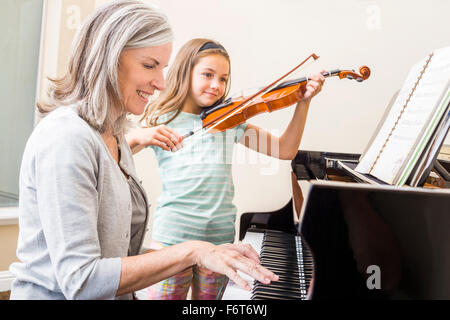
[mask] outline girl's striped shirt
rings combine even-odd
[[[235,230],[236,206],[232,203],[234,196],[234,185],[232,179],[232,162],[234,145],[242,135],[247,124],[245,123],[221,133],[206,133],[192,136],[183,142],[184,148],[175,152],[165,151],[159,147],[151,146],[155,153],[158,163],[158,169],[162,182],[162,193],[160,197],[154,214],[153,231],[153,240],[169,244],[174,244],[190,240],[202,240],[217,244],[234,242]],[[182,135],[202,126],[200,115],[182,112],[167,125]],[[165,121],[170,114],[160,117],[160,121]]]

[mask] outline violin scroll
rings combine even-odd
[[[369,77],[371,73],[370,68],[366,66],[362,66],[358,69],[360,74],[354,72],[356,71],[352,70],[344,70],[339,72],[339,78],[341,79],[346,78],[351,80],[355,80],[359,82],[361,82],[369,78]]]
[[[363,66],[359,68],[359,72],[362,76],[362,80],[366,80],[368,77],[369,79],[369,77],[371,73],[370,68],[366,66]]]

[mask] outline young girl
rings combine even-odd
[[[185,44],[178,53],[167,75],[166,87],[146,111],[143,117],[149,128],[141,128],[130,133],[126,138],[134,153],[146,146],[152,147],[157,158],[163,187],[154,216],[152,249],[158,249],[189,240],[202,240],[217,244],[233,243],[235,235],[236,208],[232,202],[234,195],[231,161],[234,143],[239,142],[259,152],[283,159],[293,159],[297,153],[304,127],[311,98],[321,90],[325,78],[320,74],[312,76],[304,91],[298,93],[301,99],[287,128],[280,137],[272,136],[266,131],[254,125],[245,123],[221,133],[205,133],[198,138],[192,137],[193,142],[186,140],[183,148],[183,135],[202,125],[200,114],[202,109],[223,101],[228,92],[230,83],[230,59],[228,53],[218,42],[207,39],[193,39]],[[226,282],[226,277],[200,268],[194,267],[149,288],[149,299],[185,299],[190,286],[192,286],[192,299],[217,299]],[[247,130],[253,130],[253,135],[258,139],[267,139],[266,147],[260,147],[260,143],[241,138]],[[279,146],[278,151],[270,150],[274,140]]]

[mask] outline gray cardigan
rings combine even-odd
[[[12,264],[9,270],[16,276],[12,284],[11,299],[114,299],[120,281],[121,265],[121,257],[138,254],[145,234],[148,214],[147,200],[143,189],[136,176],[131,150],[125,142],[120,145],[121,157],[120,166],[130,177],[128,181],[109,152],[99,133],[81,119],[72,107],[60,107],[51,113],[38,124],[28,140],[23,156],[20,175],[19,216],[19,234],[17,256],[21,262]],[[131,294],[120,297],[125,299],[132,298]]]

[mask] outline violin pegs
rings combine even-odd
[[[354,79],[353,76],[349,75],[347,75],[346,78],[352,80]]]
[[[359,77],[355,80],[358,82],[362,82],[364,80],[360,77]]]

